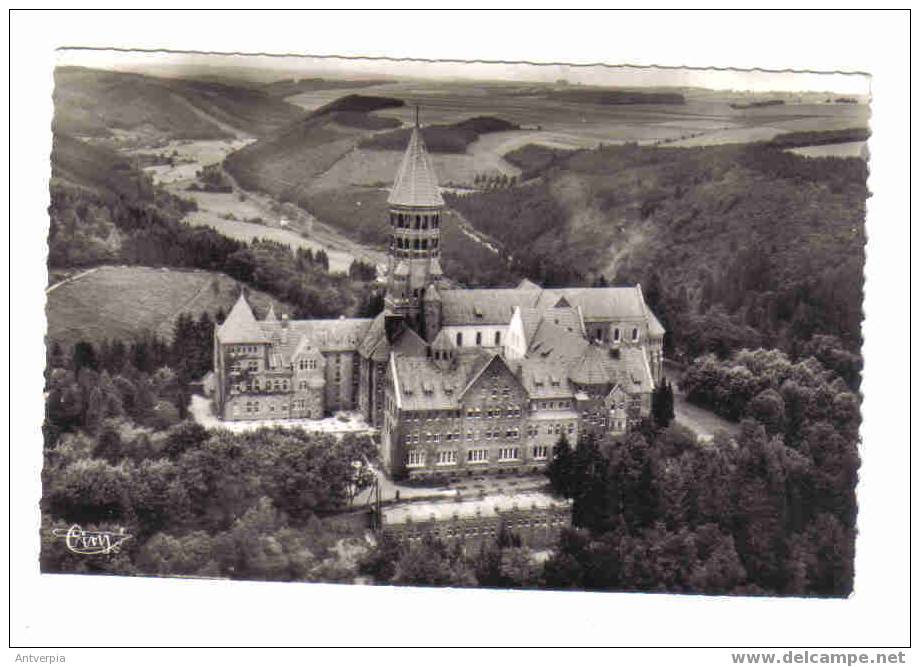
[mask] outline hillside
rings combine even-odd
[[[48,337],[66,347],[80,340],[96,343],[115,338],[130,341],[151,332],[165,340],[171,340],[176,319],[183,313],[188,313],[197,319],[203,311],[213,316],[219,312],[228,313],[240,293],[241,283],[221,273],[131,266],[103,266],[74,280],[52,288],[47,296],[46,311],[48,322]],[[277,312],[290,311],[288,306],[260,291],[248,289],[248,299],[260,315],[267,311],[271,303]]]
[[[448,203],[476,227],[513,249],[516,269],[532,279],[551,284],[571,282],[642,282],[647,298],[672,333],[666,343],[685,355],[765,344],[794,351],[816,333],[838,335],[851,350],[859,348],[865,235],[866,164],[858,159],[804,158],[763,145],[681,148],[627,145],[570,153],[529,150],[517,156],[544,174],[537,180],[519,188],[461,196],[448,195]]]
[[[393,127],[394,120],[370,116],[371,111],[400,106],[404,103],[399,100],[358,95],[348,95],[318,109],[302,119],[290,124],[282,130],[230,154],[224,161],[224,166],[244,188],[266,192],[282,200],[297,202],[311,180],[331,167],[354,147],[357,142],[372,130]]]
[[[195,204],[169,193],[133,166],[122,161],[109,150],[67,137],[56,137],[52,158],[53,172],[50,190],[51,199],[48,265],[54,275],[68,274],[77,269],[109,264],[117,264],[202,270],[222,273],[272,295],[291,306],[290,310],[295,317],[331,317],[369,312],[375,302],[373,288],[364,280],[352,279],[346,274],[329,272],[329,259],[326,253],[257,238],[245,241],[228,238],[212,228],[191,226],[182,221],[186,214]]]
[[[422,128],[421,132],[430,153],[464,153],[471,144],[484,134],[507,131],[518,129],[517,125],[499,118],[480,116],[449,125],[432,125]],[[409,140],[410,128],[404,128],[395,131],[383,133],[362,140],[359,145],[363,148],[379,150],[404,150]]]
[[[76,67],[56,68],[54,97],[55,113],[53,123],[54,131],[78,136],[107,137],[123,137],[126,133],[152,140],[180,139],[184,140],[233,138],[240,133],[259,136],[270,133],[302,116],[302,110],[262,90],[223,82],[160,78],[138,74],[98,70]]]

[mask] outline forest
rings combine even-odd
[[[519,187],[468,194],[446,194],[447,203],[475,227],[498,241],[511,257],[512,270],[544,285],[642,284],[647,301],[669,332],[665,340],[667,356],[682,362],[710,352],[722,357],[744,347],[769,347],[797,355],[814,335],[833,334],[848,351],[858,354],[861,345],[862,291],[865,237],[866,163],[858,158],[804,158],[765,144],[687,148],[623,145],[568,152],[526,146],[508,156],[531,176]]]
[[[43,478],[41,563],[43,571],[121,574],[172,574],[261,579],[334,581],[354,574],[342,566],[333,548],[342,539],[353,537],[354,531],[325,519],[330,512],[349,509],[356,495],[372,482],[376,448],[368,437],[311,435],[299,430],[263,429],[246,434],[210,433],[185,416],[189,383],[209,368],[213,322],[205,316],[197,320],[186,314],[180,318],[172,345],[152,338],[134,342],[110,341],[97,347],[81,341],[70,353],[56,346],[49,347]],[[132,536],[118,554],[104,559],[86,559],[70,552],[49,528],[75,523],[89,530],[105,530],[116,525]]]

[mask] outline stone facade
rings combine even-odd
[[[381,453],[386,472],[395,477],[465,476],[479,473],[532,472],[545,466],[559,437],[564,434],[574,444],[581,432],[621,433],[650,413],[652,388],[661,378],[664,329],[647,307],[640,286],[597,288],[542,288],[526,279],[512,289],[465,289],[454,286],[442,275],[440,227],[444,204],[422,137],[415,127],[389,197],[390,248],[384,312],[373,319],[290,320],[271,311],[258,320],[242,294],[225,322],[214,333],[214,396],[221,419],[319,418],[341,410],[359,410],[369,423],[381,429]]]

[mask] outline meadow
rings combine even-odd
[[[219,311],[229,312],[239,295],[242,284],[225,274],[202,271],[130,266],[103,266],[73,281],[51,289],[47,295],[46,313],[48,320],[48,336],[66,347],[80,340],[96,343],[109,339],[134,340],[150,331],[165,340],[171,340],[176,320],[181,313],[192,313],[196,318],[204,311],[213,316]],[[248,289],[248,297],[261,317],[273,303],[277,313],[288,309],[285,305],[260,291]]]

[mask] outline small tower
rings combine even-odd
[[[385,300],[387,311],[405,316],[414,328],[418,327],[425,289],[431,283],[440,280],[442,276],[440,261],[440,225],[444,204],[430,159],[421,134],[416,109],[416,123],[412,130],[408,145],[388,199],[390,230],[388,286]]]
[[[431,342],[435,339],[441,328],[442,304],[442,299],[435,283],[430,283],[424,294],[423,305],[423,336],[426,341]]]

